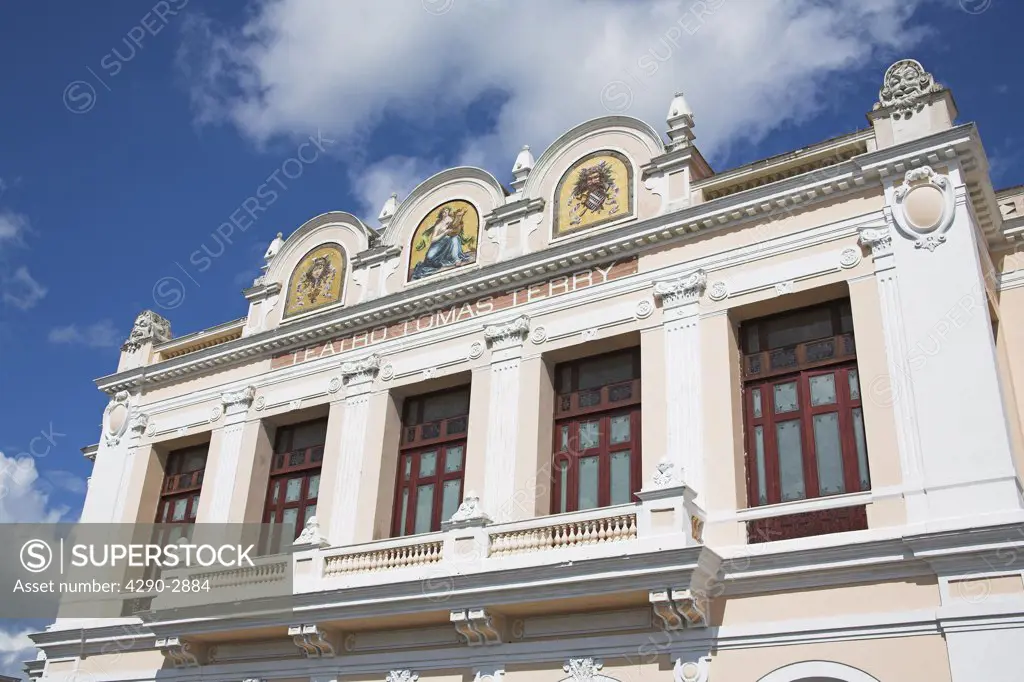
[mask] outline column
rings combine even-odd
[[[529,320],[527,316],[521,316],[507,323],[487,326],[484,331],[485,340],[491,352],[491,364],[485,457],[486,461],[482,505],[496,523],[516,518],[514,499],[520,404],[520,372],[523,344],[529,332]]]
[[[892,246],[893,238],[889,227],[860,230],[859,243],[871,251],[882,314],[887,359],[888,382],[883,378],[862,378],[862,392],[892,406],[896,429],[896,436],[908,524],[923,523],[927,518],[927,509],[924,494],[923,466],[913,385],[907,364],[908,354],[901,304],[899,282]]]
[[[1022,506],[1013,463],[1007,412],[1001,395],[995,348],[979,250],[987,248],[980,228],[974,222],[959,168],[953,161],[948,168],[917,167],[886,186],[887,215],[892,218],[892,254],[899,271],[898,289],[885,293],[886,305],[898,307],[898,313],[886,312],[888,323],[904,330],[907,346],[905,359],[895,364],[906,367],[908,395],[894,395],[894,404],[906,400],[916,424],[929,527],[937,530],[946,527],[1020,521]]]
[[[699,300],[706,286],[706,274],[699,270],[688,275],[655,284],[653,294],[662,303],[664,336],[664,365],[666,392],[666,457],[684,482],[696,492],[698,503],[702,503],[704,488],[703,426],[702,418],[699,310]]]
[[[381,357],[374,354],[357,361],[343,363],[341,370],[342,377],[346,390],[340,432],[332,431],[329,421],[328,434],[329,442],[340,439],[336,468],[331,487],[325,490],[330,498],[329,517],[327,528],[327,536],[333,545],[349,545],[355,542],[357,535],[357,514],[362,465],[370,424],[372,388],[381,366]]]
[[[247,414],[255,395],[255,390],[251,385],[239,390],[220,394],[224,421],[211,435],[210,448],[207,461],[207,472],[201,494],[197,522],[204,523],[225,523],[242,521],[237,514],[231,515],[232,501],[239,486],[239,465]],[[240,484],[247,490],[248,480]]]

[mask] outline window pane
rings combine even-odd
[[[755,353],[760,351],[759,342],[759,328],[757,324],[750,324],[745,325],[746,335],[746,347],[745,351],[748,353]]]
[[[418,485],[417,492],[417,499],[414,526],[414,533],[423,533],[430,532],[432,519],[434,488],[434,484]]]
[[[273,486],[272,503],[276,505],[279,500],[281,482],[282,481],[278,480],[274,482]]]
[[[207,457],[206,446],[202,446],[202,450],[193,450],[184,452],[182,458],[183,460],[180,469],[181,473],[196,471],[205,468],[206,459]]]
[[[436,465],[437,455],[436,451],[431,451],[422,453],[421,452],[419,466],[419,477],[425,477],[434,476],[436,473]]]
[[[320,479],[320,474],[316,474],[311,477],[310,476],[306,500],[318,498],[318,494]]]
[[[838,413],[833,412],[814,416],[812,425],[814,434],[818,474],[819,493],[823,496],[844,493],[845,489],[843,474],[842,452],[839,429]]]
[[[185,519],[188,499],[179,499],[174,501],[174,505],[172,519],[174,521],[181,521]]]
[[[788,346],[833,335],[831,316],[831,310],[826,306],[813,309],[799,311],[770,320],[762,322],[766,329],[767,349],[773,349]]]
[[[859,376],[857,369],[852,369],[848,371],[848,378],[850,394],[850,400],[859,400],[860,398]]]
[[[791,412],[798,409],[797,385],[795,381],[774,385],[774,402],[776,414]]]
[[[457,416],[468,414],[469,408],[469,388],[460,389],[426,397],[423,398],[423,406],[422,423],[431,422]]]
[[[282,525],[288,530],[284,531],[286,538],[293,538],[296,534],[296,528],[298,517],[298,509],[293,508],[284,510],[282,518]]]
[[[404,480],[408,481],[411,475],[411,471],[412,457],[408,455],[404,457],[404,472],[403,474]]]
[[[446,520],[450,519],[458,509],[460,501],[460,496],[461,480],[447,480],[443,484],[442,496],[443,495],[441,520]]]
[[[559,452],[566,452],[569,448],[569,425],[565,424],[560,427],[560,447]]]
[[[610,438],[612,444],[628,442],[630,439],[630,414],[614,416],[610,420]]]
[[[765,460],[763,427],[759,425],[754,427],[757,478],[758,486],[758,504],[767,504],[768,500],[767,493],[767,486]]]
[[[403,487],[402,494],[402,502],[400,516],[399,536],[406,535],[407,520],[408,516],[409,490]]]
[[[599,421],[593,420],[591,421],[580,422],[579,427],[579,443],[581,451],[599,446]]]
[[[196,518],[199,504],[199,494],[192,496],[191,501],[191,506],[189,512],[189,518],[193,520]]]
[[[811,406],[817,406],[831,404],[836,402],[835,378],[833,373],[811,376],[809,379]]]
[[[579,381],[578,390],[590,389],[633,379],[633,362],[632,353],[623,353],[589,360],[579,363]]]
[[[756,388],[752,390],[752,400],[753,414],[754,418],[762,418],[762,403],[761,388]]]
[[[805,498],[806,494],[803,470],[800,420],[790,420],[776,424],[776,432],[783,502]]]
[[[567,393],[572,391],[571,374],[572,376],[572,366],[567,364],[560,367],[558,381],[558,393]]]
[[[579,467],[578,482],[578,510],[592,509],[598,506],[599,465],[597,456],[579,458],[578,463]]]
[[[631,501],[630,470],[630,464],[631,454],[629,450],[613,453],[611,456],[611,499],[610,501],[612,505],[629,503]]]
[[[326,439],[326,432],[327,424],[326,420],[319,420],[293,426],[292,450],[302,450],[317,445],[321,445],[325,443]]]
[[[300,500],[301,490],[302,478],[292,478],[287,481],[285,493],[285,503],[294,502]]]
[[[316,516],[317,504],[310,504],[305,509],[303,523],[304,525],[310,519]]]
[[[462,470],[464,446],[449,446],[446,451],[445,460],[445,472],[448,473],[456,472]]]
[[[560,472],[559,478],[560,492],[560,505],[558,509],[559,512],[563,512],[567,511],[568,470],[568,462],[564,460],[560,460],[557,465]]]
[[[854,408],[852,411],[854,431],[857,452],[859,477],[861,490],[868,490],[870,487],[870,482],[868,470],[868,463],[866,453],[866,443],[862,412],[861,408]]]

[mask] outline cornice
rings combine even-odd
[[[499,206],[483,217],[487,228],[520,219],[543,210],[545,205],[544,199],[540,197],[524,198]]]
[[[695,233],[727,228],[777,215],[781,211],[795,211],[854,192],[911,168],[944,159],[955,160],[961,149],[971,153],[978,144],[975,126],[967,124],[919,140],[865,154],[832,166],[740,192],[587,237],[563,242],[509,261],[503,261],[470,272],[318,315],[291,325],[267,331],[148,366],[97,378],[97,387],[108,393],[173,381],[191,375],[280,352],[345,333],[361,331],[392,321],[528,284],[585,267],[638,255],[649,249],[681,242]]]

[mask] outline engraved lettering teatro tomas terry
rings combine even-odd
[[[274,356],[271,363],[271,369],[290,366],[420,332],[476,318],[480,316],[583,289],[637,273],[637,258],[628,259],[590,268],[511,290],[496,296],[488,296],[404,319],[389,325],[384,325]]]

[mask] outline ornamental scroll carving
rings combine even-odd
[[[530,331],[529,316],[522,315],[509,322],[502,324],[486,326],[484,330],[484,338],[490,348],[499,349],[522,345]]]
[[[673,306],[696,302],[704,292],[707,282],[707,274],[702,270],[698,270],[690,274],[673,280],[657,282],[654,286],[653,293],[655,298],[661,300],[664,306]]]

